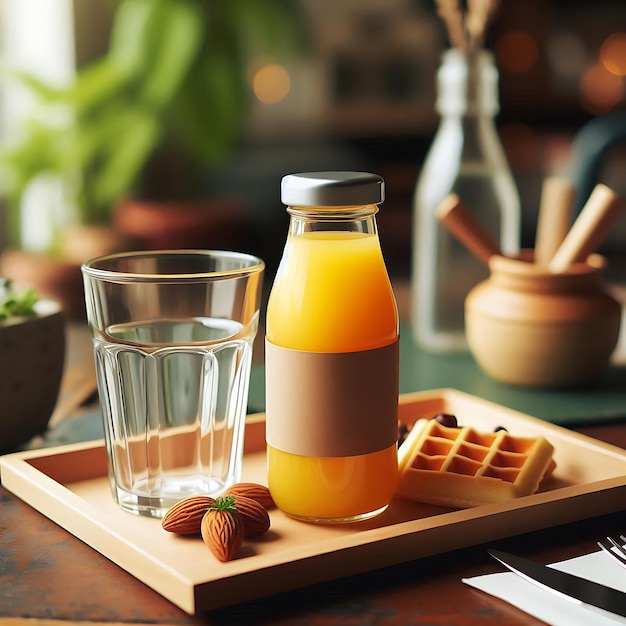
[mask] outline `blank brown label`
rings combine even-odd
[[[318,457],[338,457],[362,455],[386,449],[397,441],[399,378],[399,341],[381,348],[347,353],[323,353],[293,350],[277,346],[266,339],[266,440],[270,446],[288,453]]]

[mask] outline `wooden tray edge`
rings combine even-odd
[[[168,568],[168,577],[162,577],[164,567],[147,552],[138,549],[123,536],[116,534],[122,543],[113,549],[105,514],[93,507],[93,519],[85,519],[78,511],[82,500],[68,489],[32,466],[28,461],[45,456],[103,446],[102,440],[15,453],[0,458],[0,474],[4,487],[190,614],[248,600],[298,587],[354,574],[380,567],[392,565],[443,552],[620,510],[626,495],[626,477],[612,478],[541,493],[503,505],[489,505],[489,525],[484,527],[485,508],[455,512],[457,530],[452,541],[446,531],[447,525],[434,525],[420,530],[420,519],[395,524],[394,534],[372,532],[367,536],[379,538],[365,543],[356,542],[339,551],[347,558],[337,559],[337,551],[329,550],[296,561],[298,576],[286,586],[283,576],[269,576],[267,567],[240,573],[235,577],[241,584],[237,590],[227,578],[194,585]],[[626,461],[626,451],[522,413],[453,389],[440,389],[404,394],[400,398],[401,405],[430,400],[461,400],[520,420],[548,433],[552,432]],[[261,439],[264,447],[264,413],[248,415],[247,432],[250,436],[249,448],[258,452]],[[68,500],[71,506],[58,503],[58,498]],[[204,593],[209,586],[214,593]],[[95,529],[98,540],[92,540]],[[142,566],[138,571],[138,556]]]

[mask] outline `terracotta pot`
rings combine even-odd
[[[11,279],[18,289],[34,288],[40,297],[54,299],[59,303],[67,319],[81,319],[86,318],[82,280],[79,263],[62,259],[46,254],[39,254],[18,250],[10,249],[3,252],[0,258],[0,274]]]
[[[118,232],[113,227],[92,225],[87,226],[81,225],[65,229],[60,238],[60,247],[65,261],[80,265],[91,258],[134,249],[136,246],[136,242]]]
[[[61,240],[63,254],[59,256],[42,253],[36,253],[15,249],[4,250],[0,258],[0,275],[11,279],[17,288],[22,289],[33,287],[39,296],[58,301],[67,319],[86,319],[83,285],[80,265],[89,258],[124,250],[130,245],[129,240],[115,233],[110,227],[78,226],[67,229],[62,235]]]
[[[492,377],[504,382],[533,387],[566,387],[593,382],[600,376],[617,343],[621,318],[621,306],[608,292],[603,280],[604,258],[593,254],[587,262],[574,264],[562,273],[553,273],[534,263],[497,256],[489,260],[490,277],[475,287],[467,296],[465,306],[466,332],[470,349],[480,367]]]
[[[242,205],[238,200],[224,197],[197,201],[170,201],[126,200],[119,205],[114,214],[114,225],[118,232],[133,239],[141,249],[223,249],[238,250],[244,245],[246,224]]]
[[[65,321],[59,304],[49,301],[42,301],[36,304],[39,315],[35,317],[25,317],[10,319],[0,323],[0,405],[2,409],[0,416],[0,453],[9,452],[45,430],[57,400],[63,372],[65,353]]]

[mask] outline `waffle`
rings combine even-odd
[[[514,436],[505,431],[489,433],[479,432],[469,427],[445,427],[433,419],[420,419],[416,423],[399,449],[399,462],[400,476],[396,494],[399,497],[452,508],[466,508],[505,501],[537,492],[541,480],[551,474],[555,466],[552,446],[544,437],[528,438]]]

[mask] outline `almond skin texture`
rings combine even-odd
[[[257,501],[247,497],[241,496],[234,496],[235,500],[235,507],[243,523],[244,533],[246,537],[263,535],[270,528],[270,518],[268,513],[264,506]]]
[[[274,507],[275,504],[268,488],[263,485],[255,483],[236,483],[229,488],[226,493],[233,496],[237,497],[241,496],[255,500],[267,509]]]
[[[205,514],[202,520],[201,527],[201,534],[204,542],[219,561],[224,562],[232,560],[241,546],[244,538],[244,529],[242,520],[237,511],[227,510],[219,510],[211,508]]]
[[[214,498],[207,496],[194,496],[182,500],[170,508],[166,513],[162,519],[162,526],[166,531],[181,535],[196,535],[201,533],[201,523],[204,516],[209,507],[215,502]]]

